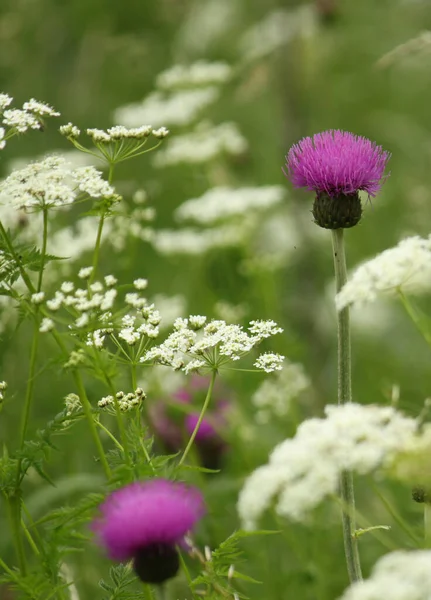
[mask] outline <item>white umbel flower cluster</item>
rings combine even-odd
[[[325,408],[326,417],[309,419],[300,425],[294,438],[285,440],[274,449],[267,465],[260,467],[247,479],[239,497],[238,508],[241,520],[246,528],[252,529],[263,512],[276,500],[276,510],[278,514],[296,520],[303,520],[326,496],[336,493],[340,473],[345,470],[366,474],[382,466],[389,465],[396,455],[409,446],[418,428],[418,421],[405,416],[393,408],[350,403],[342,406],[329,406]]]
[[[213,249],[220,248],[241,246],[247,240],[253,225],[249,220],[244,219],[239,223],[227,224],[204,230],[199,230],[192,228],[184,228],[177,230],[163,230],[155,231],[151,241],[157,251],[162,254],[167,255],[176,255],[180,254],[189,255],[201,255]]]
[[[195,87],[214,84],[222,84],[226,82],[230,79],[232,73],[232,69],[227,63],[221,62],[212,62],[201,60],[189,65],[181,65],[177,64],[163,72],[157,78],[156,83],[159,88],[169,90],[177,88],[190,87]]]
[[[431,581],[431,550],[418,550],[412,551],[398,550],[384,556],[376,563],[368,580],[354,583],[345,591],[340,600],[375,600],[380,597],[386,600],[426,600],[430,599]]]
[[[84,167],[73,169],[65,159],[59,156],[50,156],[42,160],[29,164],[23,168],[13,172],[4,180],[0,184],[0,203],[11,204],[17,208],[33,209],[52,207],[60,207],[70,205],[82,192],[94,198],[114,196],[114,189],[102,178],[102,174],[93,167]]]
[[[128,129],[127,127],[121,126],[115,126],[106,130],[107,131],[94,128],[90,129],[87,129],[87,135],[96,143],[102,142],[107,143],[130,139],[138,140],[149,137],[153,131],[152,125],[141,125],[141,126]]]
[[[1,119],[2,123],[6,128],[7,134],[2,127],[3,133],[2,138],[8,139],[14,135],[27,132],[29,129],[38,130],[42,129],[44,117],[57,117],[61,115],[50,106],[45,103],[32,99],[24,103],[22,109],[9,108],[14,99],[5,93],[0,93],[0,113],[2,113]],[[4,139],[0,145],[1,150],[5,144]]]
[[[310,386],[310,381],[306,374],[302,365],[285,361],[282,370],[273,377],[265,379],[253,395],[251,399],[254,406],[258,409],[256,415],[256,421],[263,423],[268,422],[272,415],[279,417],[283,417],[287,415],[291,406],[292,401]]]
[[[174,330],[161,345],[153,347],[142,356],[141,362],[154,362],[166,365],[178,370],[183,369],[186,373],[204,368],[212,369],[221,367],[231,361],[235,362],[248,353],[263,340],[282,331],[274,321],[252,321],[248,332],[238,325],[229,325],[223,320],[213,320],[206,324],[206,318],[202,316],[192,316],[187,319],[177,318],[174,324]],[[269,372],[267,363],[265,371]],[[283,357],[279,357],[282,363]],[[273,362],[277,360],[273,357]]]
[[[396,246],[386,250],[372,259],[359,266],[353,273],[346,284],[336,296],[336,308],[340,310],[349,305],[361,305],[367,302],[372,302],[381,294],[395,293],[398,289],[403,292],[417,294],[431,290],[431,237],[425,238],[415,236],[404,239]]]
[[[200,89],[183,90],[167,95],[161,91],[153,92],[142,101],[137,103],[133,103],[117,108],[114,114],[114,120],[119,123],[128,127],[134,127],[141,123],[149,122],[157,126],[163,125],[176,126],[185,126],[190,124],[195,121],[202,111],[217,100],[219,96],[219,90],[213,86]]]
[[[207,191],[200,197],[195,199],[191,199],[182,204],[175,212],[176,217],[180,220],[192,220],[197,223],[208,225],[218,221],[233,217],[242,216],[250,211],[265,211],[280,203],[286,194],[283,186],[275,186],[249,187],[237,188],[219,187],[215,187]]]
[[[200,124],[193,132],[174,137],[168,143],[164,150],[160,151],[154,158],[154,164],[159,167],[163,167],[185,163],[190,163],[201,164],[212,160],[220,155],[232,155],[237,156],[245,153],[248,148],[248,144],[246,140],[240,132],[236,124],[232,122],[226,122],[215,126],[206,122]]]

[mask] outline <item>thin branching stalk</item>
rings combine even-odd
[[[101,243],[103,229],[106,213],[102,213],[100,217],[99,222],[95,245],[93,257],[92,270],[89,279],[89,285],[93,282],[96,277],[99,259]],[[111,185],[113,177],[114,164],[110,162],[108,178],[108,183]]]
[[[352,472],[344,471],[341,475],[339,485],[341,498],[346,510],[342,510],[342,518],[344,546],[348,572],[350,581],[353,582],[362,580],[360,560],[357,539],[355,535],[356,528],[355,519],[355,504],[353,478]],[[338,333],[338,404],[342,405],[352,401],[351,378],[351,354],[350,331],[350,321],[349,308],[347,307],[337,313]],[[333,254],[336,286],[338,293],[347,281],[347,274],[344,244],[344,230],[340,228],[332,230]]]
[[[42,244],[41,259],[39,275],[38,277],[37,292],[41,292],[44,271],[46,258],[46,254],[48,233],[48,209],[44,206],[43,213],[43,235]]]
[[[188,443],[180,460],[179,465],[180,466],[183,464],[192,446],[196,436],[204,417],[210,402],[214,386],[215,380],[218,371],[214,369],[212,372],[211,378],[207,394],[196,425],[193,431]]]

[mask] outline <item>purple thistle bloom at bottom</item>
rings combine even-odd
[[[135,571],[142,580],[149,583],[160,583],[176,575],[179,568],[179,560],[176,546],[185,544],[184,539],[206,512],[203,498],[199,490],[191,486],[162,479],[155,479],[150,481],[133,483],[112,493],[100,507],[101,516],[93,522],[93,529],[100,544],[105,547],[110,558],[119,561],[123,561],[133,559]]]

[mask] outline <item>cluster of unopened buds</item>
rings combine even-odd
[[[123,412],[128,412],[141,405],[141,403],[146,399],[146,395],[142,388],[138,387],[135,391],[126,394],[122,391],[117,392],[115,398],[111,395],[102,398],[98,403],[99,408],[115,407],[116,402],[117,400],[119,408]]]

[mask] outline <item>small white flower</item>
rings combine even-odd
[[[74,289],[74,285],[73,282],[70,281],[66,281],[62,283],[60,289],[64,294],[68,294],[72,293]]]
[[[69,138],[76,139],[80,136],[81,132],[79,128],[74,125],[70,122],[68,124],[60,126],[59,130],[62,135]]]
[[[89,267],[85,267],[81,268],[78,274],[78,277],[82,279],[87,279],[90,277],[94,267],[90,266]],[[84,291],[85,293],[86,295],[86,291]]]
[[[283,332],[283,329],[279,327],[273,320],[269,320],[265,321],[261,320],[257,320],[255,321],[251,321],[250,324],[249,331],[254,335],[260,340],[264,339],[276,334]]]
[[[195,315],[189,317],[189,322],[192,329],[198,330],[202,328],[205,324],[207,319],[205,316]]]
[[[23,108],[26,111],[31,112],[43,117],[44,116],[56,117],[60,116],[60,113],[56,111],[51,107],[45,103],[38,101],[34,99],[30,99],[30,101],[24,103]]]
[[[39,329],[39,331],[43,333],[51,331],[54,327],[54,322],[49,318],[44,318],[41,323],[41,325]]]
[[[8,385],[6,381],[0,381],[0,389],[1,391],[5,391],[7,389]]]
[[[5,135],[5,129],[2,127],[0,127],[0,149],[4,149],[6,145],[6,140],[4,139]]]
[[[31,298],[31,302],[37,305],[42,303],[43,302],[45,297],[45,293],[41,291],[42,292],[39,292],[32,294]]]
[[[264,353],[258,357],[254,364],[255,368],[261,369],[267,373],[282,370],[285,357],[281,355],[273,353]]]
[[[148,284],[148,280],[143,278],[139,278],[139,279],[134,280],[133,284],[136,289],[139,290],[143,290],[147,288]]]
[[[92,166],[79,167],[73,171],[72,175],[77,184],[80,191],[85,193],[94,198],[98,198],[103,197],[107,198],[112,197],[115,193],[114,188],[108,184],[109,183],[102,178],[102,173]]]
[[[160,127],[159,129],[155,130],[152,131],[153,136],[159,139],[162,139],[168,136],[169,134],[169,130],[165,127]]]
[[[109,287],[115,286],[117,284],[118,280],[112,275],[108,275],[104,277],[105,281],[105,284]]]
[[[20,133],[25,133],[29,129],[41,129],[41,123],[33,114],[21,109],[9,109],[4,111],[3,116],[3,124],[4,124],[16,129]]]
[[[11,104],[13,100],[13,98],[8,95],[4,93],[0,93],[0,112],[1,112]]]

